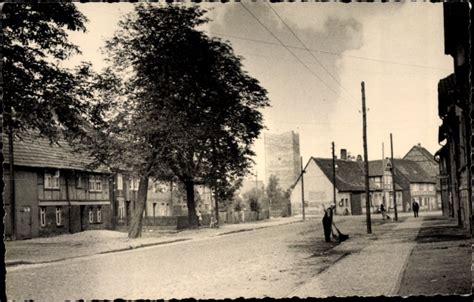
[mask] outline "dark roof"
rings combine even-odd
[[[363,172],[361,168],[360,162],[340,160],[336,160],[337,169],[336,174],[336,187],[341,191],[364,191],[365,185],[363,176]],[[321,169],[331,182],[333,182],[333,172],[332,159],[312,158],[315,162]]]
[[[83,153],[75,152],[71,146],[66,141],[61,140],[57,143],[51,143],[49,139],[37,135],[32,133],[23,133],[20,138],[14,137],[14,162],[15,166],[46,168],[65,169],[100,172],[111,172],[103,166],[92,170],[88,167],[94,160],[90,157]],[[8,140],[8,136],[2,133],[4,162],[9,164]]]
[[[412,183],[416,182],[417,183],[436,183],[435,179],[429,175],[414,161],[402,159],[394,159],[395,168],[398,172],[402,174]]]
[[[434,155],[425,148],[419,145],[415,145],[410,149],[404,157],[404,160],[412,150],[419,151],[423,156],[431,161],[436,164],[437,164],[436,159],[435,161]]]
[[[384,160],[371,160],[373,161],[369,161],[369,175],[372,176],[382,176],[383,174],[383,166]],[[387,159],[386,161],[385,159],[385,165],[386,165],[391,161]]]
[[[365,183],[363,162],[342,160],[336,160],[337,169],[336,172],[336,187],[341,191],[365,191]],[[332,159],[314,158],[313,159],[330,181],[333,182],[333,174]],[[369,162],[369,176],[378,176],[382,175],[382,161],[377,161]],[[376,188],[374,184],[370,181],[369,186],[370,191],[381,190],[380,188]],[[400,190],[403,188],[396,184],[396,190]],[[379,169],[381,173],[376,173]]]
[[[336,187],[341,191],[365,191],[364,167],[363,162],[342,160],[337,159],[336,162],[337,167],[336,174]],[[396,190],[409,189],[409,183],[435,183],[436,181],[431,177],[414,161],[399,159],[394,159],[396,172],[395,177],[395,182]],[[333,176],[332,159],[312,158],[317,165],[318,165],[329,180],[333,183]],[[376,160],[372,161],[369,161],[369,175],[370,177],[382,175],[382,160]],[[372,182],[369,185],[371,191],[378,190]]]

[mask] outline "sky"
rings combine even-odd
[[[441,123],[437,113],[437,89],[438,81],[453,72],[452,58],[444,54],[443,12],[441,3],[412,2],[400,3],[287,3],[245,2],[241,3],[204,3],[199,5],[209,10],[207,16],[212,20],[200,29],[231,44],[236,54],[242,56],[244,69],[268,91],[271,107],[263,109],[265,132],[274,133],[293,131],[299,133],[301,155],[305,163],[311,156],[331,158],[331,141],[335,142],[337,153],[343,148],[353,155],[363,154],[361,100],[361,81],[365,82],[367,110],[368,160],[380,159],[384,148],[384,157],[390,156],[390,133],[393,133],[394,157],[403,157],[412,146],[419,143],[433,154],[441,147],[438,143],[438,127]],[[82,55],[71,58],[69,65],[76,65],[81,61],[90,61],[98,72],[106,66],[101,48],[118,27],[117,23],[123,14],[133,11],[134,3],[75,3],[89,20],[86,33],[70,33],[70,39],[82,49]],[[256,170],[260,178],[265,178],[264,163],[263,133],[254,146],[256,153]]]

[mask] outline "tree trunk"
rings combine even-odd
[[[129,227],[128,238],[136,238],[141,237],[142,231],[142,227],[143,215],[145,208],[147,198],[148,186],[148,176],[142,176],[139,183],[138,194],[135,208],[132,215],[131,220]]]
[[[185,183],[187,198],[188,215],[188,219],[189,227],[192,228],[197,228],[198,226],[198,219],[196,214],[195,203],[194,182],[192,181],[186,181]]]
[[[215,210],[216,220],[219,225],[219,208],[218,197],[217,190],[213,191],[215,192],[214,197],[215,195]]]

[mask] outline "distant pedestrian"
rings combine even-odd
[[[419,209],[419,205],[414,199],[412,206],[413,211],[414,215],[414,217],[419,217],[419,213],[418,215]]]
[[[323,218],[322,221],[324,232],[325,241],[327,242],[331,242],[332,227],[333,221],[333,212],[335,207],[334,205],[324,210],[325,213]]]
[[[380,205],[380,211],[382,215],[383,220],[385,220],[385,207],[383,203]]]
[[[196,215],[197,213],[198,222],[198,226],[201,226],[202,224],[202,218],[203,220],[201,212],[198,210],[197,211]]]

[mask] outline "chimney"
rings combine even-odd
[[[357,155],[357,161],[362,161],[362,157],[359,153],[359,155]]]
[[[416,145],[419,147],[421,147],[421,144],[419,143]]]
[[[347,149],[340,149],[340,154],[341,160],[347,160]]]

